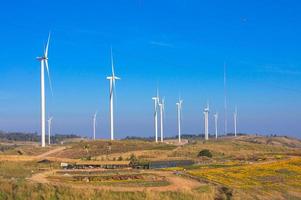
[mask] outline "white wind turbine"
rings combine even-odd
[[[49,34],[46,46],[44,50],[44,55],[41,57],[37,57],[37,60],[39,60],[41,64],[41,86],[41,146],[44,147],[45,147],[45,128],[46,112],[45,93],[45,73],[44,75],[45,68],[46,66],[47,74],[48,72],[49,83],[51,92],[52,94],[52,85],[50,77],[49,69],[48,64],[48,51],[50,38],[50,34]],[[44,65],[45,63],[45,66]]]
[[[205,107],[203,114],[204,112],[204,123],[205,127],[204,125],[205,129],[205,140],[208,140],[209,138],[209,105],[208,103],[206,109]]]
[[[237,135],[237,107],[235,107],[235,111],[233,117],[234,115],[234,134],[236,138]]]
[[[97,112],[95,112],[95,114],[93,116],[93,140],[97,139],[96,138],[96,124]]]
[[[112,51],[112,47],[111,50],[111,62],[112,72],[112,76],[108,76],[107,78],[110,82],[110,124],[111,140],[114,140],[114,108],[113,103],[114,103],[113,99],[115,92],[115,81],[120,79],[119,77],[115,76],[114,67],[113,56]]]
[[[217,140],[218,136],[218,113],[216,113],[214,114],[215,128],[215,137]]]
[[[158,89],[157,91],[157,96],[152,98],[153,101],[154,99],[154,118],[155,134],[155,141],[158,142],[158,112],[159,98]]]
[[[178,128],[178,142],[181,143],[181,113],[183,100],[179,99],[179,102],[176,103],[177,108],[177,112]]]
[[[159,101],[160,115],[160,130],[161,136],[160,138],[162,143],[164,140],[164,116],[165,104],[164,97],[161,102],[161,104]]]
[[[47,120],[48,122],[48,143],[50,146],[51,142],[51,128],[53,117],[51,117]]]

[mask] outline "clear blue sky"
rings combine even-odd
[[[236,104],[238,108],[238,128],[240,132],[269,134],[274,133],[299,137],[301,130],[301,25],[301,1],[272,0],[242,1],[186,1],[180,0],[164,1],[124,0],[114,1],[27,1],[5,1],[0,5],[0,129],[7,131],[39,131],[40,101],[40,65],[34,58],[42,54],[44,44],[50,30],[52,34],[49,52],[49,60],[54,92],[53,99],[47,88],[47,115],[54,115],[53,128],[55,133],[73,133],[88,136],[92,136],[92,116],[95,110],[99,111],[97,138],[109,138],[109,84],[105,77],[110,74],[110,44],[113,48],[116,67],[116,74],[123,79],[116,84],[117,99],[116,106],[116,137],[128,136],[153,136],[153,103],[151,98],[156,92],[157,84],[160,89],[160,94],[166,98],[166,136],[176,135],[176,102],[180,92],[184,100],[183,115],[183,133],[191,134],[203,132],[203,115],[202,111],[208,99],[211,108],[210,125],[211,133],[213,129],[213,112],[220,113],[220,129],[222,133],[223,107],[223,63],[227,63],[229,101],[229,131],[233,130],[232,114]]]

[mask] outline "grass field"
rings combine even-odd
[[[36,145],[31,144],[13,145],[0,143],[1,150],[0,155],[0,199],[105,199],[109,200],[130,199],[134,200],[147,199],[185,200],[216,199],[301,199],[301,144],[299,140],[283,137],[242,136],[237,138],[229,137],[207,141],[197,140],[191,141],[187,144],[180,146],[135,140],[117,141],[112,142],[106,141],[72,141],[64,146],[54,146],[43,149]],[[128,160],[133,155],[142,160],[158,160],[191,159],[197,163],[190,166],[169,168],[158,170],[144,170],[122,169],[108,170],[104,169],[62,170],[60,166],[60,162],[92,162],[114,162],[119,159]],[[212,153],[212,157],[198,157],[198,153],[203,149],[207,149]]]

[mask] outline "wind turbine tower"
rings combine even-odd
[[[209,138],[209,122],[208,124],[209,120],[209,105],[208,103],[206,109],[205,107],[203,114],[204,112],[204,119],[205,135],[205,140],[208,140]]]
[[[52,87],[49,70],[48,63],[48,51],[50,38],[50,34],[49,34],[45,49],[44,50],[44,55],[40,57],[37,57],[37,60],[40,61],[41,67],[41,72],[40,76],[41,82],[41,146],[43,147],[47,146],[45,145],[46,119],[46,108],[45,89],[45,66],[48,74],[49,82],[51,93],[52,95]]]
[[[217,140],[218,136],[218,126],[217,128],[218,122],[218,113],[216,113],[214,114],[215,128],[215,137]]]
[[[227,125],[228,125],[227,122],[227,91],[226,82],[227,84],[226,79],[226,63],[224,63],[224,133],[226,136],[228,131],[227,128],[228,130]]]
[[[235,107],[234,118],[234,134],[236,138],[237,135],[237,107]]]
[[[160,113],[160,129],[161,136],[160,138],[162,143],[164,139],[164,131],[163,133],[164,129],[164,108],[165,110],[164,106],[165,106],[164,98],[163,98],[161,103],[159,103]]]
[[[93,116],[93,140],[97,139],[96,138],[96,124],[97,112],[95,112],[95,114]]]
[[[48,120],[48,143],[50,146],[51,142],[51,128],[53,116],[52,118],[51,116]]]
[[[114,105],[114,101],[115,87],[115,81],[120,79],[119,77],[115,76],[114,67],[113,56],[112,51],[112,47],[111,49],[111,59],[112,75],[107,77],[107,78],[110,82],[110,126],[111,140],[114,140]]]
[[[157,96],[152,98],[153,101],[154,99],[154,118],[155,134],[155,142],[158,142],[158,111],[159,99],[158,90],[157,92]]]
[[[178,142],[181,143],[181,113],[183,100],[179,99],[179,101],[180,102],[176,103],[177,108],[177,112],[178,128]]]

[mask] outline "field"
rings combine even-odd
[[[168,200],[187,199],[301,199],[301,144],[300,140],[284,137],[238,136],[240,137],[225,137],[214,140],[205,141],[201,140],[192,140],[185,144],[181,145],[135,140],[108,141],[100,140],[95,141],[81,140],[72,141],[61,145],[53,145],[44,149],[40,147],[35,143],[0,143],[0,199],[134,199],[164,199]],[[180,166],[157,169],[134,169],[130,166],[113,169],[107,169],[103,167],[95,167],[97,165],[113,166],[126,165],[133,162],[143,163],[159,161],[192,160],[195,164],[187,166]],[[63,169],[60,163],[73,163],[72,168]],[[198,154],[202,149],[211,153],[206,156]],[[88,164],[94,164],[94,167],[83,166]]]

